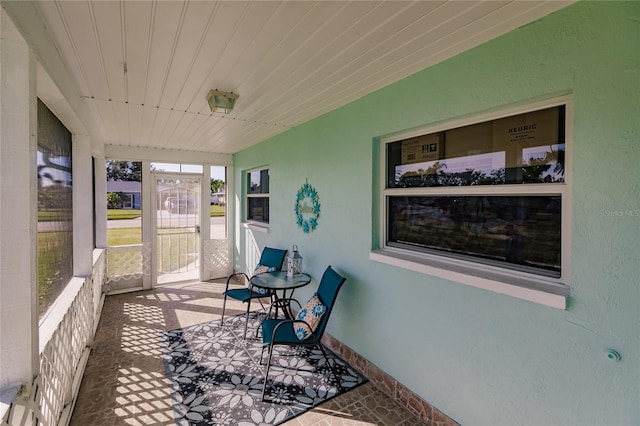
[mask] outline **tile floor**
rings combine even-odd
[[[213,320],[220,319],[224,281],[208,283],[196,282],[165,285],[152,290],[106,297],[92,352],[88,361],[71,421],[71,426],[154,425],[175,425],[168,384],[161,355],[161,332]],[[325,403],[286,423],[292,425],[418,425],[425,424],[384,394],[370,382]],[[227,301],[227,314],[239,314],[245,311],[247,305],[233,301]]]

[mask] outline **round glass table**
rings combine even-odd
[[[292,318],[292,313],[290,307],[290,301],[295,289],[302,287],[310,283],[311,279],[310,275],[303,273],[289,277],[286,271],[274,271],[272,272],[266,272],[255,275],[250,278],[250,284],[260,288],[266,289],[268,293],[274,295],[274,300],[272,305],[276,308],[276,318],[278,315],[278,310],[281,309],[287,318]],[[287,295],[288,290],[291,292]],[[280,290],[281,294],[277,294]]]

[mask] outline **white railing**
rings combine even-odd
[[[2,420],[2,425],[23,426],[29,425],[62,426],[68,425],[95,333],[103,301],[102,287],[105,280],[106,256],[103,250],[96,250],[92,276],[84,280],[59,324],[46,344],[40,355],[40,366],[39,373],[34,379],[30,389],[23,388],[11,405],[6,417]]]
[[[203,241],[203,252],[202,256],[204,261],[204,266],[209,272],[211,278],[228,277],[232,272],[231,245],[228,239],[209,239]]]
[[[150,274],[150,245],[146,244],[136,244],[132,245],[113,246],[107,248],[106,275],[106,283],[123,280],[140,279],[146,274]]]
[[[151,243],[139,244],[116,246],[111,246],[106,249],[105,278],[105,292],[108,294],[114,294],[126,289],[142,288],[144,279],[150,277],[151,273]]]

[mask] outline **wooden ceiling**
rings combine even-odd
[[[40,56],[60,55],[67,79],[65,97],[77,97],[72,102],[92,136],[106,145],[232,154],[344,105],[392,83],[566,6],[572,2],[551,0],[525,1],[88,1],[46,1],[31,2],[31,8],[18,4],[7,9],[27,32],[46,34],[55,49],[40,49]],[[228,114],[210,111],[205,97],[212,88],[239,94],[235,109]]]

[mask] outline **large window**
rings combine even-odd
[[[72,193],[72,155],[71,134],[47,107],[38,99],[37,120],[38,127],[37,141],[38,205],[38,227],[37,250],[39,301],[39,315],[43,315],[61,293],[73,275]]]
[[[560,282],[564,266],[563,245],[568,243],[562,221],[567,214],[564,202],[566,198],[565,165],[566,104],[554,106],[465,125],[446,127],[384,141],[385,184],[382,190],[384,203],[383,219],[384,247],[430,259],[440,259],[481,269],[487,268]]]
[[[252,171],[247,173],[247,182],[246,197],[247,213],[246,220],[251,221],[269,224],[269,169],[261,169]]]

